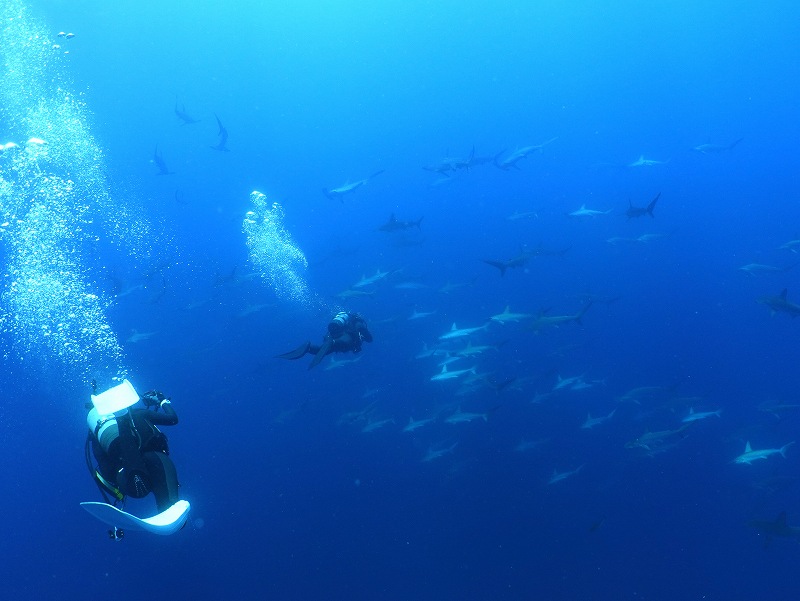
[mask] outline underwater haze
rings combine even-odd
[[[0,5],[0,387],[0,444],[4,450],[2,598],[463,600],[796,600],[800,594],[800,395],[800,217],[799,172],[800,4],[786,1],[359,1],[1,0]],[[119,542],[78,503],[102,500],[84,461],[89,395],[123,379],[170,396],[181,423],[164,429],[191,514],[185,528],[170,537],[131,531]],[[333,315],[344,309],[363,315],[375,340],[357,354],[333,354],[310,370],[311,357],[275,358],[307,341],[318,345]],[[133,513],[154,513],[152,498],[130,504]]]

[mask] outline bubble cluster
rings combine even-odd
[[[88,112],[82,99],[70,92],[62,72],[64,56],[54,51],[45,28],[28,14],[26,6],[18,0],[4,0],[0,7],[0,122],[9,129],[0,131],[0,238],[8,256],[0,288],[0,332],[8,334],[17,353],[27,364],[37,360],[58,365],[73,377],[123,377],[126,371],[120,344],[106,317],[109,301],[94,283],[85,265],[95,262],[85,254],[101,237],[132,256],[149,256],[150,225],[127,204],[114,199],[106,173],[103,152],[91,134]]]
[[[285,214],[280,204],[276,202],[270,203],[264,194],[254,190],[249,197],[254,207],[246,213],[243,223],[243,230],[246,235],[251,261],[278,296],[306,305],[313,299],[304,276],[304,272],[308,265],[305,255],[293,242],[290,234],[284,227],[283,222]]]

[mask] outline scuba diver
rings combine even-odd
[[[307,354],[313,354],[314,357],[309,366],[309,370],[314,367],[327,355],[336,352],[351,352],[356,353],[360,352],[363,341],[372,342],[373,338],[367,327],[366,322],[361,315],[342,311],[336,314],[328,325],[328,331],[325,335],[320,346],[313,345],[309,342],[304,343],[294,350],[277,356],[277,357],[291,360],[298,359]]]
[[[176,469],[169,455],[167,438],[156,426],[178,424],[178,417],[168,398],[153,389],[139,397],[128,380],[102,395],[92,396],[92,407],[87,417],[88,433],[85,446],[86,461],[89,470],[107,504],[121,510],[127,497],[142,498],[153,492],[159,514],[163,514],[179,502],[179,486]],[[125,533],[116,526],[108,532],[111,538],[119,540]],[[139,401],[143,402],[144,408],[132,408]],[[178,530],[187,517],[181,516],[183,522],[175,525]]]

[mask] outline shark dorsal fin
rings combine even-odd
[[[752,450],[751,446],[749,441],[746,442],[745,453],[751,452]]]
[[[510,305],[506,305],[505,309],[503,313],[507,314],[510,313]]]
[[[458,330],[457,329],[457,327],[455,321],[452,325],[451,330],[451,332],[454,331]]]

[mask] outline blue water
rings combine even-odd
[[[39,137],[70,155],[91,135],[103,153],[99,186],[85,185],[75,204],[90,207],[65,261],[105,303],[102,316],[122,350],[68,355],[38,333],[56,317],[38,312],[37,322],[9,325],[21,239],[12,225],[0,232],[0,259],[4,266],[0,440],[6,456],[1,507],[5,515],[2,598],[222,599],[797,599],[797,540],[768,536],[750,523],[788,513],[788,524],[800,526],[799,447],[750,465],[732,463],[745,449],[778,448],[798,438],[800,415],[791,407],[797,400],[797,321],[756,301],[788,289],[788,299],[800,302],[798,255],[781,246],[800,235],[797,172],[800,8],[793,2],[378,2],[174,2],[11,0],[2,17],[16,11],[42,33],[46,57],[6,43],[0,54],[40,87],[5,84],[0,116],[0,143]],[[116,375],[171,396],[181,422],[166,431],[192,518],[181,533],[163,538],[131,532],[117,543],[77,503],[99,497],[83,461],[89,381]],[[299,300],[256,270],[241,227],[254,189],[283,208],[282,227],[309,263],[301,273],[309,294]],[[374,335],[357,362],[332,369],[273,358],[306,340],[319,341],[332,314],[343,307],[364,314]],[[498,347],[449,366],[485,375],[471,387],[460,379],[433,383],[442,357],[414,358],[453,326],[478,327],[506,307],[529,316],[476,333],[470,343]],[[85,106],[86,130],[75,136],[24,128],[19,117],[43,96],[58,99],[64,86]],[[645,446],[634,443],[647,432],[677,431],[690,410],[722,412]],[[394,272],[357,299],[335,297],[377,270]],[[467,160],[473,151],[490,161],[441,174],[429,170],[449,156]],[[544,328],[538,317],[573,315],[593,299],[582,321]],[[420,230],[380,232],[392,213],[400,220],[422,220]],[[506,170],[496,168],[517,149],[553,140]],[[83,185],[90,167],[66,163],[56,173]],[[340,201],[322,193],[381,172]],[[0,196],[4,222],[25,178],[14,176],[10,196]],[[524,255],[528,260],[502,275],[484,260],[506,261]],[[660,192],[653,216],[627,218],[626,209],[646,205]],[[229,132],[228,153],[210,149],[219,141],[215,113]],[[446,423],[459,409],[484,415],[468,423]],[[585,390],[555,389],[560,378],[578,377]],[[156,146],[174,175],[160,175],[152,159]],[[752,262],[782,269],[751,275],[739,269]],[[581,206],[609,213],[590,218],[568,217]],[[413,432],[403,431],[410,418],[434,420]],[[583,422],[615,411],[609,420],[588,430]],[[182,126],[175,104],[200,122]],[[699,144],[729,145],[733,147],[702,153]],[[363,428],[384,419],[394,420],[368,433]],[[579,471],[549,485],[552,474]],[[135,241],[129,253],[114,236]],[[436,313],[409,321],[414,310]],[[632,166],[641,156],[658,164]],[[115,200],[102,205],[100,188]]]

